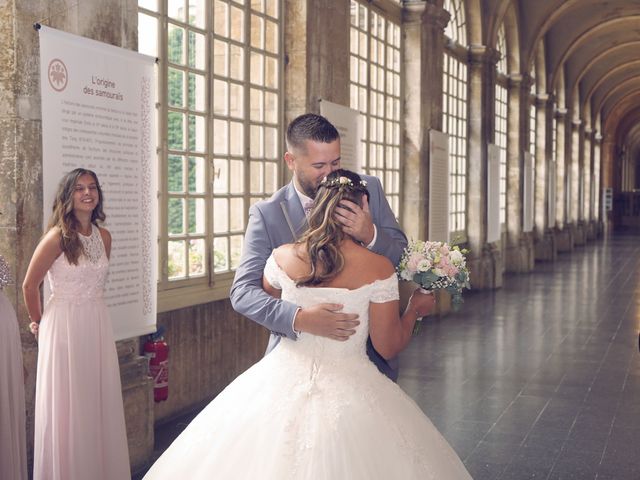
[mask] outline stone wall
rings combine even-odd
[[[165,327],[165,339],[170,347],[169,360],[169,397],[167,401],[156,403],[154,409],[154,416],[156,424],[165,422],[211,400],[237,376],[262,357],[267,345],[268,333],[265,329],[237,314],[232,308],[228,299],[158,314],[158,325]]]

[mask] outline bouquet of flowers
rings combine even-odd
[[[443,289],[450,293],[452,297],[452,307],[455,311],[462,304],[462,289],[470,288],[469,273],[466,264],[465,254],[469,252],[456,246],[452,246],[442,242],[419,241],[412,240],[405,249],[398,265],[397,272],[400,279],[417,283],[423,289],[431,292],[436,290]],[[418,332],[420,322],[418,321],[414,329],[414,333]]]

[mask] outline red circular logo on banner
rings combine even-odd
[[[56,58],[50,61],[48,68],[48,79],[50,84],[53,89],[59,92],[63,91],[66,87],[68,82],[68,74],[67,69],[65,65],[61,60]]]

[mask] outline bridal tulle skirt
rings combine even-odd
[[[296,342],[284,339],[276,349],[239,377],[203,410],[168,449],[145,476],[145,480],[170,479],[260,479],[351,480],[398,479],[441,480],[470,478],[459,458],[416,404],[395,384],[379,373],[376,367],[363,355],[321,361],[302,353]]]

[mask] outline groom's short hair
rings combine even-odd
[[[305,149],[304,143],[308,140],[324,143],[330,143],[340,138],[336,128],[323,116],[311,113],[307,113],[296,117],[289,125],[287,129],[286,136],[287,148],[290,150],[294,148],[299,149]]]

